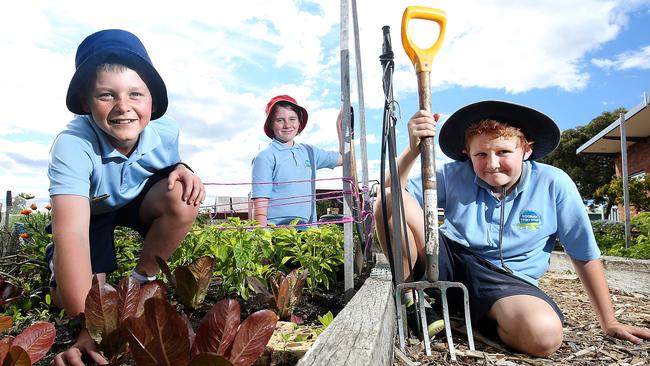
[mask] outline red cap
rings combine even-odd
[[[266,118],[264,126],[264,131],[266,135],[270,138],[274,138],[273,132],[269,125],[270,118],[272,118],[272,114],[274,110],[275,105],[280,102],[286,102],[293,105],[298,108],[300,112],[298,114],[300,125],[298,133],[302,132],[306,125],[308,118],[308,114],[305,108],[304,108],[297,103],[295,99],[290,96],[286,95],[279,95],[274,97],[268,102],[265,110],[266,114]]]

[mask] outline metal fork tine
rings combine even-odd
[[[441,289],[441,294],[443,313],[443,317],[445,324],[445,329],[448,346],[449,351],[451,360],[455,361],[456,360],[453,341],[451,330],[449,312],[448,302],[446,293],[447,287],[443,285]]]
[[[461,288],[463,292],[464,302],[465,323],[468,325],[466,327],[467,331],[468,343],[470,350],[474,351],[475,349],[471,319],[470,309],[469,304],[469,297],[467,288],[463,285]]]
[[[417,311],[419,311],[421,321],[422,333],[425,345],[425,351],[427,356],[431,356],[431,349],[428,331],[428,325],[426,315],[424,293],[423,289],[418,288],[418,297],[419,299],[418,304]]]

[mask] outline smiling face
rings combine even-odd
[[[283,106],[276,106],[274,112],[273,117],[270,122],[270,126],[275,138],[281,142],[289,146],[293,145],[293,140],[299,132],[300,122],[298,115],[293,109]]]
[[[151,94],[146,84],[135,71],[125,67],[110,65],[112,66],[99,68],[96,73],[96,78],[91,84],[84,100],[84,110],[91,114],[96,125],[105,132],[113,147],[123,154],[128,156],[137,144],[140,134],[150,121],[153,108],[153,102]]]
[[[527,142],[522,132],[506,125],[506,129],[501,131],[489,130],[478,128],[473,131],[482,131],[482,133],[468,134],[465,152],[470,158],[476,175],[491,186],[494,192],[501,192],[501,187],[505,186],[508,192],[516,185],[521,176],[523,163],[532,153],[531,144]],[[499,124],[498,129],[505,125]],[[498,123],[491,120],[489,123]]]

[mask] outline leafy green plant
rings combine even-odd
[[[249,229],[249,222],[243,222],[238,218],[231,218],[226,222],[216,226],[215,235],[215,245],[211,248],[215,259],[215,274],[220,277],[222,281],[220,291],[222,295],[237,294],[246,300],[250,297],[250,290],[245,279],[249,277],[266,278],[273,270],[273,266],[266,256],[270,253],[269,244],[271,237],[269,230],[261,228]],[[218,228],[229,228],[224,230]]]
[[[331,311],[328,311],[327,313],[322,316],[317,316],[317,318],[321,325],[321,327],[315,328],[314,331],[318,337],[333,321],[334,317]]]
[[[307,278],[307,289],[310,294],[315,294],[321,285],[328,289],[330,283],[336,279],[336,272],[343,264],[343,235],[341,229],[335,225],[321,225],[323,226],[309,228],[300,234],[300,241],[293,248],[295,259],[300,265],[300,267],[309,271],[309,275]]]
[[[20,220],[26,233],[22,235],[22,251],[31,258],[42,260],[45,250],[46,245],[51,242],[51,235],[46,232],[45,228],[51,221],[50,205],[45,206],[46,211],[37,211],[38,208],[36,204],[32,204],[29,209],[24,209],[20,211],[21,216]]]
[[[140,316],[144,313],[144,302],[151,298],[166,299],[167,291],[162,281],[152,281],[142,286],[134,279],[130,277],[123,278],[116,288],[107,283],[99,284],[96,277],[85,301],[85,326],[88,332],[98,345],[100,350],[106,355],[110,362],[114,363],[125,354],[126,348],[125,322],[127,318]]]
[[[269,279],[271,290],[270,292],[268,287],[257,278],[249,277],[248,282],[253,288],[256,293],[262,297],[264,301],[268,302],[272,309],[276,311],[281,320],[289,320],[297,324],[303,324],[303,319],[293,313],[295,306],[300,302],[308,273],[307,270],[300,271],[297,269],[292,271],[287,275],[279,271]]]
[[[327,313],[322,316],[319,315],[317,318],[323,327],[323,329],[325,329],[333,322],[334,318],[334,317],[331,311],[328,311]]]
[[[211,254],[211,247],[217,244],[215,242],[217,227],[207,224],[195,224],[185,237],[177,249],[168,260],[170,267],[174,268],[179,265],[184,265],[189,263],[198,257]]]
[[[123,277],[130,276],[138,261],[138,257],[143,245],[143,240],[139,233],[127,227],[116,227],[114,231],[114,236],[115,250],[118,267],[117,270],[112,273],[108,276],[107,281],[113,283],[118,283]]]
[[[156,255],[156,260],[169,283],[173,286],[180,301],[187,311],[191,311],[195,310],[201,306],[208,291],[214,264],[214,258],[210,256],[202,256],[197,258],[188,265],[180,265],[176,267],[172,273],[166,262],[161,258]]]
[[[54,342],[56,335],[56,331],[54,325],[48,322],[35,322],[15,337],[6,337],[0,340],[0,364],[4,366],[22,366],[31,365],[35,363],[43,357],[47,353]],[[0,319],[0,333],[12,327],[12,319],[8,316],[2,316]]]
[[[625,228],[624,223],[604,221],[598,221],[592,222],[595,237],[603,255],[616,256],[640,259],[650,259],[650,213],[643,213],[631,219],[632,233],[632,237],[628,248],[625,244]]]
[[[144,313],[139,317],[132,317],[127,320],[129,347],[137,365],[176,365],[181,366],[218,365],[229,365],[246,366],[251,365],[261,354],[272,335],[277,323],[277,317],[271,310],[261,310],[250,315],[244,322],[240,324],[240,307],[238,301],[227,299],[217,302],[201,321],[195,334],[186,317],[181,317],[167,301],[161,299],[153,298],[146,301]]]

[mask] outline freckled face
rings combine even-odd
[[[281,106],[276,106],[274,114],[271,122],[271,128],[276,139],[288,145],[293,145],[293,140],[297,135],[299,130],[300,124],[299,118],[296,112],[289,108]]]
[[[518,146],[520,141],[517,137],[512,137],[506,138],[502,137],[494,138],[492,136],[480,135],[476,135],[471,138],[469,145],[469,152],[466,152],[471,160],[475,174],[491,186],[495,192],[500,192],[500,187],[505,185],[508,192],[518,181],[522,172],[523,161],[528,158],[532,151],[525,152],[521,146]]]
[[[97,71],[96,79],[85,99],[84,109],[92,115],[94,121],[99,128],[106,133],[111,144],[119,151],[125,155],[130,154],[137,144],[140,134],[150,121],[153,108],[153,99],[146,84],[134,70],[126,68],[121,70],[101,70]]]

